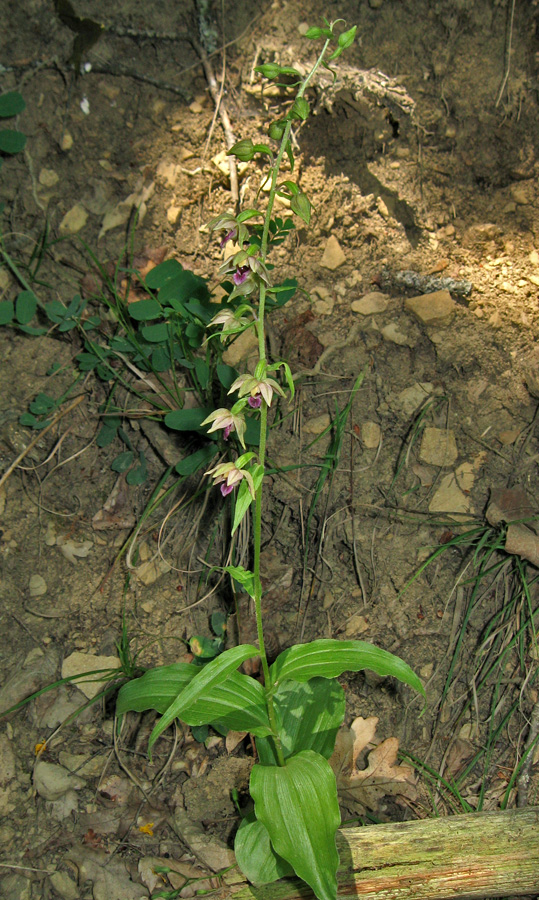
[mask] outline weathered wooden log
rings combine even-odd
[[[539,807],[515,810],[483,813],[340,830],[338,834],[338,844],[341,860],[338,876],[338,894],[339,900],[443,900],[450,898],[482,898],[511,897],[539,894]],[[260,887],[244,885],[233,895],[235,900],[296,900],[313,897],[309,888],[297,880],[291,879]]]

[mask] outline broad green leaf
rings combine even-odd
[[[21,151],[25,147],[27,139],[26,135],[18,131],[10,129],[2,129],[0,132],[0,152],[11,154],[15,154]]]
[[[160,289],[170,280],[178,276],[184,269],[176,259],[169,259],[157,265],[146,275],[145,282],[146,286],[153,290]]]
[[[267,829],[274,851],[292,866],[297,875],[311,887],[319,900],[335,900],[337,889],[336,874],[339,862],[335,836],[340,820],[335,777],[328,762],[320,755],[308,749],[289,759],[284,767],[255,765],[251,773],[250,792],[254,800],[256,817]]]
[[[157,739],[176,717],[181,718],[189,724],[188,717],[189,711],[196,701],[211,699],[211,689],[225,681],[229,673],[237,669],[239,665],[247,659],[259,655],[258,649],[252,645],[240,645],[226,651],[199,671],[195,679],[180,693],[154,728],[150,736],[148,748],[150,752]],[[210,722],[218,717],[212,714],[206,723]],[[201,720],[191,724],[205,724]]]
[[[260,822],[252,811],[242,821],[235,837],[234,850],[237,862],[244,875],[255,885],[272,883],[280,878],[295,874],[292,867],[273,850],[267,830],[261,821]]]
[[[129,711],[142,712],[153,708],[163,715],[172,702],[198,673],[198,669],[190,664],[178,663],[173,665],[157,667],[146,672],[141,677],[132,680],[122,686],[119,691],[116,706],[116,715],[122,715]]]
[[[141,330],[142,335],[146,341],[153,343],[158,343],[169,340],[170,328],[168,324],[163,322],[152,325],[143,326]]]
[[[231,575],[234,580],[240,584],[249,595],[250,597],[254,598],[254,574],[242,566],[230,566],[232,565],[224,567],[224,571]]]
[[[246,730],[261,736],[271,732],[267,715],[264,690],[258,681],[234,671],[227,675],[225,681],[209,690],[206,696],[196,701],[186,714],[177,716],[190,725],[222,723],[225,729]],[[203,669],[191,664],[176,664],[148,670],[144,675],[125,684],[118,693],[116,713],[121,715],[130,710],[138,712],[154,709],[164,715],[189,684],[209,668],[210,664]]]
[[[215,641],[204,636],[196,635],[191,638],[189,642],[189,647],[192,654],[196,657],[203,660],[212,659],[216,657],[219,651],[218,650]]]
[[[139,450],[139,464],[129,471],[126,477],[126,483],[133,486],[143,484],[147,480],[148,474],[146,459],[143,452]]]
[[[107,421],[101,428],[97,435],[96,440],[96,445],[102,448],[110,445],[114,440],[116,438],[118,426],[110,426]]]
[[[19,330],[27,334],[36,336],[44,334],[48,331],[46,328],[38,326],[31,326],[19,326]]]
[[[258,446],[260,442],[260,419],[253,416],[246,416],[246,429],[244,437],[246,444],[253,446]]]
[[[15,312],[14,302],[9,300],[0,301],[0,325],[5,325],[10,323],[13,319]]]
[[[136,321],[146,321],[158,318],[164,313],[159,303],[154,298],[150,298],[131,303],[128,307],[129,315]]]
[[[194,369],[202,390],[206,390],[209,384],[210,378],[210,369],[208,364],[203,359],[197,358],[195,360]]]
[[[301,78],[301,74],[295,69],[291,67],[284,67],[273,63],[256,66],[255,71],[261,73],[265,78],[273,79],[281,75],[292,75]]]
[[[238,376],[238,371],[233,367],[223,363],[218,363],[216,367],[216,373],[220,383],[227,390],[229,390],[232,384]]]
[[[222,611],[218,610],[211,614],[211,627],[214,633],[215,634],[220,637],[224,637],[227,630],[228,615]]]
[[[317,39],[323,37],[329,39],[333,36],[332,32],[329,28],[311,27],[305,32],[304,37],[308,39]]]
[[[189,270],[181,270],[175,277],[168,280],[159,291],[159,302],[164,305],[170,303],[176,308],[176,304],[172,304],[172,301],[176,301],[181,304],[185,304],[189,300],[195,297],[206,301],[209,297],[209,293],[206,281]]]
[[[127,471],[133,463],[134,457],[134,451],[128,450],[119,454],[113,461],[111,465],[112,470],[118,473],[123,473]]]
[[[19,324],[27,326],[35,314],[37,307],[37,299],[33,291],[29,290],[24,290],[18,294],[16,302],[16,317]]]
[[[308,198],[304,192],[302,192],[292,197],[290,203],[290,207],[308,226],[310,222],[311,210],[311,204]]]
[[[8,117],[12,117],[22,112],[25,108],[26,104],[21,94],[16,91],[11,91],[0,95],[0,117],[4,118]]]
[[[303,750],[313,750],[328,760],[334,749],[337,732],[344,719],[345,707],[345,697],[344,690],[338,682],[332,679],[315,678],[305,683],[286,681],[279,685],[274,695],[274,704],[283,753],[286,759]],[[256,742],[257,749],[261,763],[265,765],[277,765],[273,742],[260,737]]]
[[[203,421],[214,411],[212,407],[198,407],[191,409],[181,409],[172,411],[165,416],[164,422],[166,426],[174,430],[185,431],[194,431],[199,430]]]
[[[56,400],[45,393],[38,393],[29,406],[29,411],[35,415],[43,415],[56,408]]]
[[[209,445],[196,451],[176,464],[175,471],[180,475],[185,477],[193,474],[209,465],[219,450],[216,444],[209,444]]]
[[[314,677],[336,678],[346,671],[357,672],[364,669],[372,670],[381,676],[393,676],[424,695],[425,691],[419,678],[403,660],[387,651],[363,641],[341,641],[329,639],[323,639],[312,642],[293,646],[281,653],[271,667],[272,679],[275,684],[288,679],[304,683]]]
[[[236,221],[240,224],[246,221],[251,218],[258,216],[263,218],[263,213],[253,208],[249,208],[242,211],[237,217]]]

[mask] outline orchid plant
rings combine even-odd
[[[269,362],[266,352],[265,312],[273,291],[267,257],[275,227],[272,212],[276,197],[287,198],[292,211],[309,225],[312,205],[297,182],[279,177],[285,156],[293,174],[292,128],[306,120],[311,109],[305,92],[320,66],[328,67],[353,43],[356,29],[341,30],[342,20],[324,22],[324,27],[309,28],[306,38],[323,42],[317,60],[306,76],[293,68],[268,63],[256,69],[266,79],[295,79],[296,95],[288,110],[269,127],[269,136],[278,147],[243,139],[228,152],[244,162],[260,154],[268,159],[270,189],[265,210],[247,209],[236,215],[224,213],[210,223],[211,230],[223,232],[222,245],[234,240],[237,248],[221,266],[221,273],[231,283],[228,301],[209,322],[210,333],[224,339],[253,327],[258,337],[258,360],[254,373],[241,375],[230,385],[229,394],[238,398],[227,408],[215,409],[203,422],[210,432],[222,432],[222,437],[243,452],[210,468],[207,474],[233,502],[232,534],[246,515],[253,513],[252,569],[230,565],[224,569],[254,600],[258,645],[240,645],[226,650],[203,667],[181,663],[152,669],[119,690],[117,713],[155,709],[162,714],[149,739],[149,750],[176,718],[192,726],[208,724],[223,734],[230,729],[249,733],[255,737],[258,760],[251,771],[250,792],[255,807],[243,817],[235,839],[235,852],[239,867],[253,884],[263,884],[294,873],[310,885],[319,900],[336,900],[339,858],[335,841],[340,818],[335,775],[328,761],[345,714],[345,693],[336,679],[346,671],[370,669],[382,676],[392,676],[423,693],[420,680],[405,662],[386,651],[361,641],[324,639],[289,647],[270,665],[266,651],[261,606],[261,536],[268,415],[275,395],[293,397],[293,376],[286,361]],[[260,416],[260,439],[257,452],[245,449],[246,414]],[[262,681],[237,671],[246,660],[256,657],[260,660]],[[263,218],[263,227],[251,225],[256,217]],[[284,374],[284,386],[276,378]]]

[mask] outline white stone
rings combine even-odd
[[[458,452],[454,432],[450,429],[442,429],[431,427],[426,427],[423,434],[419,456],[420,460],[428,465],[434,465],[440,467],[448,467],[452,466],[458,456]]]
[[[61,235],[74,234],[79,232],[86,224],[88,218],[88,214],[85,208],[80,204],[75,204],[64,216],[59,226],[59,232]]]
[[[412,343],[407,335],[400,331],[396,323],[392,322],[382,328],[381,331],[384,340],[400,346],[412,346]]]
[[[456,481],[456,477],[454,473],[449,473],[442,478],[440,484],[433,497],[429,505],[429,512],[458,513],[466,513],[470,511],[470,499],[459,487]]]
[[[449,321],[456,309],[456,305],[449,292],[445,290],[441,290],[427,294],[417,296],[410,298],[405,301],[405,308],[413,313],[422,322],[427,325],[436,325],[443,324]]]
[[[332,270],[335,270],[345,262],[346,257],[337,239],[333,234],[328,239],[320,263],[322,267]]]
[[[75,651],[68,657],[63,660],[61,674],[65,678],[81,675],[98,670],[117,670],[120,666],[120,662],[117,656],[99,656],[79,651]],[[73,681],[74,685],[89,699],[93,699],[106,685],[108,681],[100,679],[98,674],[85,681]]]
[[[32,597],[37,597],[46,594],[47,590],[47,585],[45,580],[40,574],[35,574],[30,577],[29,582],[29,595]]]
[[[415,384],[405,389],[397,395],[397,400],[403,411],[406,416],[411,416],[430,396],[434,390],[434,384],[427,382],[416,382]]]
[[[326,428],[330,427],[331,419],[328,413],[325,413],[318,416],[307,419],[303,425],[303,431],[307,434],[320,435]]]
[[[71,773],[62,766],[46,762],[39,759],[34,766],[33,779],[34,787],[38,794],[48,801],[57,801],[69,791],[81,789],[85,784],[85,780]]]
[[[55,170],[44,168],[39,172],[39,184],[44,187],[50,188],[57,184],[59,180],[59,177]]]
[[[359,299],[352,302],[351,307],[352,311],[363,315],[367,315],[384,312],[387,308],[389,301],[387,295],[377,291],[371,291]]]
[[[365,447],[369,449],[376,449],[379,445],[381,437],[381,429],[378,423],[370,421],[365,421],[360,428],[360,440]]]

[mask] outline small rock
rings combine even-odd
[[[244,361],[249,369],[250,365],[254,369],[258,360],[258,340],[256,334],[255,329],[251,327],[239,335],[225,351],[222,358],[227,365],[237,368]]]
[[[352,302],[351,307],[352,311],[365,315],[369,315],[384,312],[387,308],[389,301],[387,295],[377,291],[371,291],[358,300]]]
[[[337,239],[333,234],[328,239],[320,263],[322,267],[332,270],[336,269],[344,263],[346,258],[344,253]]]
[[[517,204],[522,205],[526,205],[530,202],[526,192],[523,186],[519,185],[514,185],[511,189],[511,197]]]
[[[458,452],[454,432],[449,429],[440,429],[433,427],[426,427],[422,438],[419,456],[420,460],[428,465],[434,465],[440,467],[448,467],[452,466],[458,456]]]
[[[407,335],[400,331],[396,323],[392,322],[382,328],[381,332],[384,339],[399,346],[413,346],[413,343]]]
[[[166,212],[167,218],[168,223],[172,225],[176,225],[181,214],[181,207],[173,205],[168,207]]]
[[[96,670],[117,670],[120,666],[120,662],[117,656],[99,656],[86,653],[79,651],[75,651],[68,657],[63,660],[61,674],[63,678],[72,677],[78,675],[83,675]],[[107,682],[96,676],[89,676],[89,680],[86,681],[72,682],[88,699],[92,699],[105,687]]]
[[[538,266],[539,264],[539,254],[538,250],[533,249],[529,255],[529,260],[532,265]]]
[[[472,462],[464,462],[455,469],[455,475],[458,486],[464,491],[468,492],[472,489],[477,473],[475,468]]]
[[[539,286],[539,276],[535,275],[530,275],[529,274],[528,279],[533,285],[538,286]]]
[[[359,614],[353,614],[346,624],[345,630],[346,636],[360,635],[369,629],[369,624],[363,616]]]
[[[171,567],[166,561],[160,558],[157,558],[143,563],[134,571],[137,577],[144,585],[148,586],[156,582],[162,575],[166,574],[170,571]]]
[[[318,300],[313,303],[313,310],[318,316],[331,315],[333,311],[334,307],[334,301],[332,297],[328,299],[322,299]]]
[[[189,110],[193,113],[198,115],[199,114],[203,112],[203,107],[201,103],[196,100],[189,105]]]
[[[165,181],[168,187],[175,187],[180,171],[180,166],[170,161],[162,160],[158,165],[156,171],[156,176]]]
[[[51,188],[58,183],[59,179],[57,172],[51,169],[44,168],[40,171],[38,180],[40,185],[47,188]]]
[[[29,582],[29,593],[30,597],[37,597],[46,594],[47,590],[47,585],[44,578],[40,574],[35,574],[30,577]]]
[[[6,734],[0,734],[0,785],[3,789],[15,777],[16,773],[15,765],[16,761],[11,742]]]
[[[319,435],[327,428],[330,426],[331,420],[329,414],[325,413],[318,416],[307,419],[303,425],[303,431],[307,434]]]
[[[429,505],[429,512],[458,513],[466,513],[470,511],[470,499],[459,487],[456,481],[456,477],[454,473],[449,473],[442,478],[439,487],[436,491]]]
[[[16,665],[14,673],[0,689],[0,711],[5,711],[21,701],[53,680],[58,662],[58,654],[54,651],[49,651],[45,654],[40,648],[34,648],[28,655],[22,665]]]
[[[60,143],[60,147],[62,151],[67,152],[72,148],[73,144],[73,137],[68,131],[64,132],[64,133]]]
[[[381,429],[379,424],[371,421],[367,421],[362,424],[360,430],[360,439],[363,445],[368,449],[375,449],[379,447],[381,436]]]
[[[72,790],[78,790],[85,786],[85,780],[71,773],[62,766],[46,762],[38,759],[34,766],[33,779],[34,787],[38,794],[48,801],[56,801]]]
[[[430,397],[434,390],[434,384],[427,382],[417,382],[405,389],[397,395],[397,400],[405,415],[409,417],[418,410],[421,405]]]
[[[75,204],[64,216],[59,226],[59,232],[61,235],[76,234],[85,226],[88,218],[88,214],[85,208],[80,204]]]
[[[405,308],[414,314],[423,324],[430,325],[438,325],[449,321],[456,309],[456,305],[448,291],[442,290],[406,299],[405,304]]]
[[[75,882],[70,878],[68,874],[60,871],[56,871],[49,877],[54,890],[62,900],[79,900],[80,896],[79,890]]]

